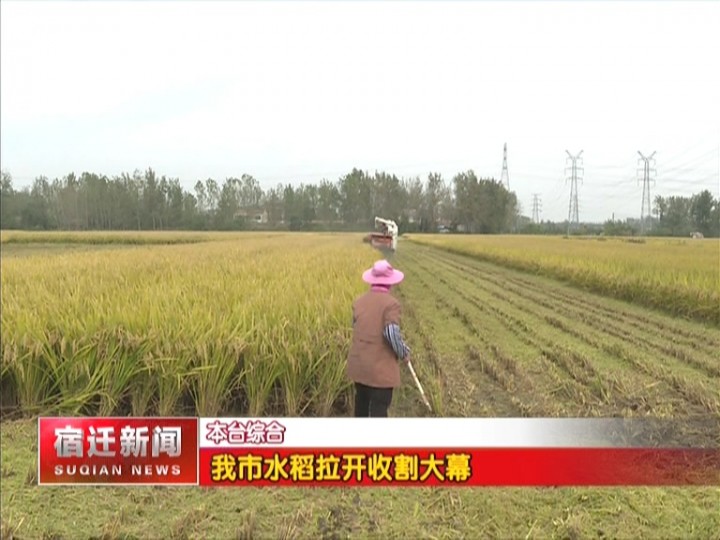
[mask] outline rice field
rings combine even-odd
[[[344,406],[343,362],[350,331],[348,305],[363,287],[357,280],[358,270],[372,263],[374,254],[345,237],[280,236],[244,235],[230,240],[222,238],[202,244],[156,245],[139,249],[8,258],[2,260],[2,376],[5,405],[32,414],[181,414],[214,415],[231,411],[253,414],[328,415]]]
[[[365,287],[359,275],[379,256],[356,234],[167,233],[104,235],[23,233],[21,242],[2,234],[2,412],[25,419],[38,414],[349,415],[351,392],[343,371],[350,334],[350,303]],[[720,332],[711,303],[718,297],[717,241],[648,240],[644,245],[619,239],[506,238],[411,235],[402,239],[392,261],[407,277],[395,292],[403,300],[403,332],[413,351],[414,365],[438,416],[720,416]],[[62,504],[48,503],[57,490],[34,487],[33,422],[5,418],[3,425],[3,481],[14,488],[2,491],[3,538],[13,531],[20,538],[130,537],[357,538],[393,537],[444,538],[652,537],[715,538],[720,527],[720,489],[386,490],[251,490],[217,493],[170,491],[62,489]],[[427,414],[409,378],[393,400],[392,416],[421,416]],[[652,291],[658,307],[648,305],[642,291]],[[82,522],[81,531],[66,524]]]
[[[0,231],[0,243],[5,247],[15,244],[25,245],[30,244],[60,244],[111,245],[150,245],[154,244],[167,245],[193,243],[222,238],[222,233],[182,232],[178,233],[150,232],[146,231],[136,232],[129,231],[117,232],[110,232],[90,231],[86,232],[66,231],[51,231],[39,233],[24,231]]]
[[[711,325],[686,321],[611,298],[598,296],[547,278],[511,270],[483,261],[417,244],[403,250],[403,261],[408,273],[405,295],[423,300],[410,300],[410,323],[415,324],[415,334],[422,337],[426,354],[442,373],[441,378],[452,401],[444,411],[451,416],[628,416],[643,415],[678,417],[720,415],[720,330]]]
[[[712,323],[720,327],[720,239],[697,240],[677,238],[540,237],[536,236],[464,236],[412,235],[412,241],[517,269],[562,280],[592,291],[649,307],[663,310],[673,315]]]

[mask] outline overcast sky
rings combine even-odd
[[[501,177],[503,144],[507,142],[510,186],[529,215],[534,192],[540,194],[543,219],[566,220],[571,186],[565,181],[566,151],[584,153],[584,178],[579,187],[580,219],[595,221],[641,215],[642,185],[637,182],[638,151],[655,154],[657,173],[651,194],[688,195],[707,188],[720,197],[720,2],[428,2],[340,1],[306,2],[189,1],[55,2],[4,0],[0,3],[1,163],[19,185],[28,185],[37,176],[57,177],[87,171],[111,176],[151,166],[158,174],[178,178],[187,190],[198,180],[252,174],[266,188],[282,183],[334,181],[354,167],[425,178],[430,171],[441,172],[448,181],[459,171],[471,169],[483,177]]]

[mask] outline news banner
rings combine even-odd
[[[685,421],[608,419],[486,418],[239,418],[41,417],[38,422],[38,481],[40,485],[146,485],[222,487],[279,486],[598,486],[720,485],[720,457],[718,419]]]

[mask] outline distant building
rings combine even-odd
[[[260,224],[264,224],[268,223],[268,214],[267,210],[260,208],[244,208],[246,209],[241,209],[236,212],[234,218],[242,218],[255,223]]]

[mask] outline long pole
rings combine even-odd
[[[423,400],[428,409],[432,412],[432,408],[427,398],[420,382],[410,361],[408,361],[407,364],[413,378],[421,394]]]

